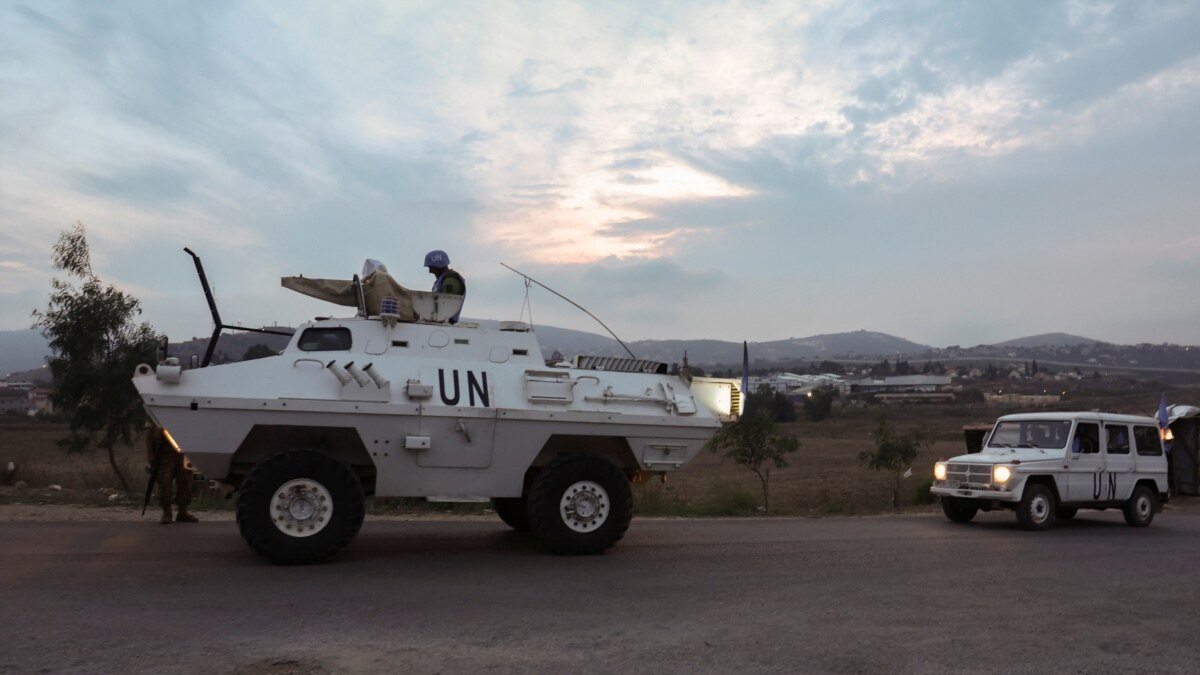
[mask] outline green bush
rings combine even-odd
[[[914,503],[923,505],[932,504],[936,501],[934,496],[930,491],[933,481],[933,476],[928,476],[918,483],[914,496]]]

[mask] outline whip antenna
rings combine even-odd
[[[546,285],[510,266],[502,262],[502,266],[519,275],[526,280],[526,285],[531,282],[541,287],[559,297],[585,313],[599,324],[624,348],[631,358],[638,359],[625,343],[606,325],[596,316],[577,303]]]

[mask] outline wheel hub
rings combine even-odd
[[[283,484],[277,488],[271,502],[270,512],[272,522],[279,531],[291,537],[309,537],[319,532],[327,526],[333,513],[333,500],[328,490],[319,482],[309,479],[296,479]]]
[[[1045,520],[1049,514],[1049,504],[1047,500],[1039,497],[1033,500],[1031,506],[1031,512],[1034,520],[1041,522]]]
[[[609,497],[607,492],[600,484],[590,481],[580,481],[571,485],[565,490],[560,503],[560,510],[564,522],[571,530],[582,533],[591,532],[602,526],[609,514]]]

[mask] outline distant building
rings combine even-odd
[[[1041,407],[1059,402],[1061,399],[1061,395],[1051,395],[1047,394],[1035,395],[1031,395],[1015,393],[1001,394],[991,394],[985,393],[985,401],[987,405],[1001,405],[1027,407]]]
[[[785,372],[762,376],[756,376],[748,378],[748,384],[751,392],[756,392],[765,387],[774,392],[782,393],[794,400],[798,400],[814,389],[825,387],[841,389],[844,383],[844,378],[840,375],[829,373],[816,375],[808,374],[798,374]]]
[[[31,392],[30,399],[30,406],[29,415],[46,414],[52,414],[56,411],[50,396],[52,390],[39,387]]]
[[[31,401],[33,393],[33,389],[28,389],[8,387],[4,387],[0,389],[0,414],[28,414],[32,407]]]
[[[951,377],[947,375],[907,375],[881,378],[871,378],[846,382],[848,393],[852,395],[890,393],[935,393],[940,391],[951,383]]]

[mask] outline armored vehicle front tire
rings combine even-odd
[[[969,500],[951,497],[942,497],[941,502],[943,511],[947,518],[953,522],[958,523],[968,523],[974,518],[978,511],[978,506]]]
[[[1156,494],[1144,485],[1136,485],[1129,500],[1123,507],[1124,520],[1131,526],[1138,527],[1146,527],[1152,522],[1158,507]]]
[[[523,497],[516,498],[493,498],[492,503],[494,509],[503,522],[513,529],[520,532],[528,532],[532,529],[528,513],[528,501]]]
[[[553,460],[539,472],[531,487],[528,514],[532,530],[549,550],[557,554],[575,555],[600,553],[611,547],[625,535],[632,517],[632,491],[628,480],[613,464],[600,458],[582,455],[562,455]]]
[[[239,530],[251,548],[272,562],[285,565],[314,563],[330,557],[343,549],[358,532],[364,520],[365,500],[361,482],[352,469],[337,459],[316,450],[294,449],[279,453],[255,466],[242,482],[236,510]]]
[[[1016,515],[1019,526],[1023,529],[1030,530],[1043,530],[1052,526],[1055,520],[1056,502],[1054,494],[1049,487],[1041,484],[1032,484],[1026,486],[1024,493],[1016,509]]]

